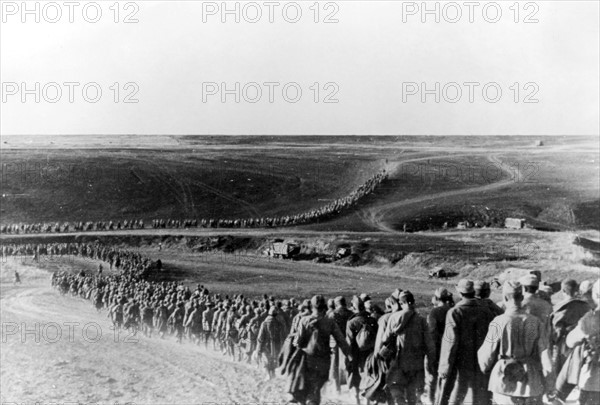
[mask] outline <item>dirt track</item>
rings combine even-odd
[[[285,402],[283,378],[265,383],[265,374],[254,366],[233,362],[215,352],[186,343],[179,345],[173,340],[132,336],[126,331],[115,335],[105,311],[98,312],[85,300],[61,295],[50,288],[49,273],[9,262],[2,270],[1,298],[0,302],[3,326],[1,359],[2,369],[0,380],[2,390],[0,399],[2,403],[68,402],[95,403],[134,402],[138,404],[175,404]],[[14,286],[7,280],[15,267],[22,273],[25,284]],[[330,400],[345,401],[349,399],[329,396]],[[57,335],[58,325],[62,331]]]
[[[89,303],[72,297],[63,297],[50,288],[49,273],[29,267],[23,267],[16,263],[3,264],[0,288],[0,311],[3,324],[0,381],[0,401],[21,403],[50,402],[115,403],[160,404],[284,402],[284,380],[265,382],[265,374],[255,367],[229,361],[219,354],[186,344],[178,345],[171,339],[163,340],[138,337],[133,340],[124,333],[116,338],[105,312],[96,312]],[[318,231],[298,228],[262,229],[155,229],[59,234],[1,235],[0,240],[10,238],[33,238],[75,235],[196,235],[204,236],[229,235],[305,235],[310,236],[359,234],[365,237],[392,234],[398,232],[386,222],[386,214],[410,205],[504,187],[514,180],[509,179],[489,184],[430,194],[368,207],[361,214],[363,221],[376,227],[380,232]],[[419,233],[434,236],[458,234],[464,236],[508,232],[499,228],[473,231]],[[488,156],[491,162],[500,163],[488,150],[471,149],[464,156]],[[23,285],[13,286],[11,282],[12,269],[18,269],[25,281]],[[21,329],[34,330],[37,324],[39,328],[40,343],[35,343],[36,332],[21,336]],[[61,326],[62,337],[54,343],[49,342],[56,334],[53,322]],[[391,171],[402,163],[435,159],[428,157],[396,161]],[[325,396],[327,399],[345,403],[353,403],[350,397]],[[75,322],[73,340],[69,338],[68,322]],[[96,342],[87,341],[94,340],[98,327],[103,336]],[[89,327],[86,341],[82,333],[85,324]],[[430,150],[447,151],[447,148],[424,148]],[[522,230],[521,234],[535,231]],[[193,200],[184,203],[193,205]]]

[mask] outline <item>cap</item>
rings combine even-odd
[[[519,279],[519,283],[524,286],[528,286],[539,287],[539,280],[537,276],[533,274],[529,274],[529,275],[524,276]]]
[[[362,311],[365,309],[364,304],[360,297],[356,296],[353,296],[352,301],[352,306],[358,311]]]
[[[306,299],[302,302],[301,307],[301,309],[310,309],[311,307],[311,302],[307,299]]]
[[[447,299],[452,297],[452,295],[446,288],[442,287],[439,288],[434,291],[434,296],[439,299],[441,300],[443,299]]]
[[[488,282],[481,280],[476,280],[474,283],[474,289],[477,290],[490,290],[490,285]]]
[[[464,294],[473,293],[474,291],[474,285],[473,281],[466,279],[461,279],[458,283],[456,288],[459,293]]]
[[[325,298],[321,295],[316,295],[312,297],[311,302],[311,306],[316,309],[318,310],[322,310],[327,308],[326,302]]]
[[[399,300],[401,303],[414,304],[414,298],[413,294],[409,291],[403,291],[400,295]]]
[[[397,288],[392,292],[391,296],[395,298],[397,301],[399,298],[400,294],[403,290],[399,288]]]
[[[521,283],[518,281],[507,281],[503,286],[503,295],[514,294],[521,293],[522,291],[521,287]]]
[[[385,307],[391,309],[392,307],[393,306],[398,304],[398,300],[395,297],[391,296],[385,299]]]
[[[359,298],[364,302],[371,300],[371,298],[367,293],[363,293],[361,294],[360,294]]]

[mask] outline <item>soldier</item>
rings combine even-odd
[[[21,281],[19,273],[18,273],[16,269],[14,272],[14,282],[15,286],[17,284],[21,284]]]
[[[212,327],[214,316],[213,303],[208,302],[206,306],[206,310],[202,313],[202,323],[205,349],[209,348],[208,347],[208,341],[211,336]]]
[[[524,297],[522,305],[529,313],[537,317],[542,321],[542,324],[546,326],[546,329],[549,333],[549,318],[553,310],[552,305],[538,296],[537,293],[539,286],[539,278],[532,273],[521,278],[519,281],[523,288],[523,293]]]
[[[481,280],[477,280],[474,285],[476,298],[478,298],[480,303],[488,308],[492,313],[494,317],[501,315],[505,311],[497,305],[489,298],[491,294],[491,288],[489,283]]]
[[[342,333],[333,319],[324,317],[327,308],[325,299],[320,295],[316,295],[311,300],[312,314],[301,318],[299,322],[298,334],[295,340],[295,346],[303,350],[306,356],[305,369],[298,371],[303,373],[304,387],[290,392],[298,402],[319,405],[321,400],[321,390],[328,378],[329,367],[331,354],[329,341],[332,336],[344,354],[352,360],[351,353]]]
[[[428,326],[428,331],[434,344],[436,356],[432,363],[439,364],[439,358],[441,350],[442,340],[444,334],[446,318],[447,313],[454,304],[452,293],[445,288],[438,288],[435,292],[432,298],[432,303],[434,307],[429,314],[427,318]],[[429,404],[435,403],[435,395],[437,384],[437,369],[432,369],[428,366],[426,370],[432,370],[432,372],[427,371],[426,382],[426,397]]]
[[[436,396],[436,405],[455,405],[467,403],[484,405],[489,403],[489,396],[487,390],[487,378],[479,369],[477,361],[477,351],[483,342],[492,318],[491,312],[485,307],[481,305],[475,297],[474,283],[470,280],[462,279],[457,286],[457,291],[462,298],[447,314],[439,361],[438,374],[439,381]],[[466,402],[465,399],[470,396]]]
[[[361,375],[364,371],[364,365],[369,354],[372,353],[377,335],[377,321],[366,312],[364,303],[361,298],[354,296],[352,302],[355,313],[350,319],[347,324],[346,331],[346,340],[351,350],[353,361],[348,363],[348,374],[349,382],[348,386],[355,389],[355,396],[358,404],[360,404],[359,392],[361,380]]]
[[[341,391],[341,385],[346,383],[346,369],[344,364],[340,360],[340,349],[335,342],[336,341],[332,339],[331,343],[332,357],[330,377],[334,381],[335,387],[339,394]],[[343,296],[339,296],[334,299],[335,310],[328,316],[335,321],[341,331],[346,331],[347,323],[349,319],[353,316],[353,312],[347,308],[346,300]]]
[[[202,332],[203,322],[203,315],[200,306],[195,300],[192,304],[192,309],[186,320],[185,326],[189,332],[190,339],[195,340],[196,344],[200,344]]]
[[[182,343],[183,333],[184,328],[183,325],[183,321],[185,313],[183,306],[183,302],[178,301],[175,309],[170,316],[167,322],[172,325],[176,338],[177,343]]]
[[[169,314],[167,305],[170,303],[165,299],[164,301],[160,301],[157,309],[155,313],[156,319],[156,329],[158,332],[161,339],[164,339],[164,336],[167,331],[168,327],[168,322]]]
[[[139,306],[136,299],[132,298],[127,308],[124,312],[125,312],[125,318],[124,327],[127,329],[132,328],[134,336],[137,332],[138,327],[140,318],[140,311]]]
[[[108,315],[111,319],[113,323],[114,328],[119,329],[123,323],[123,306],[120,298],[113,305],[110,309]]]
[[[577,299],[576,296],[579,291],[579,286],[575,280],[571,279],[566,279],[561,284],[561,289],[564,299],[554,306],[554,310],[550,316],[550,321],[552,328],[551,342],[552,346],[552,362],[556,370],[560,370],[569,353],[569,351],[565,344],[565,340],[570,331],[573,330],[581,318],[591,309],[587,302]],[[559,395],[562,399],[566,399],[566,395],[563,396]]]
[[[478,352],[478,361],[481,371],[485,373],[491,373],[488,388],[493,394],[494,402],[499,405],[510,405],[514,404],[531,405],[541,405],[544,392],[544,378],[552,379],[552,369],[549,352],[549,344],[543,323],[536,317],[528,313],[522,305],[523,297],[522,288],[518,281],[508,281],[503,287],[503,297],[507,311],[493,320],[485,340]]]
[[[595,307],[583,316],[579,321],[577,326],[567,336],[566,343],[568,347],[575,349],[572,361],[576,363],[579,362],[580,367],[573,366],[575,376],[573,382],[579,387],[580,393],[579,401],[580,405],[596,405],[600,403],[600,279],[593,284],[592,291],[592,297],[595,303]]]
[[[151,337],[152,333],[152,324],[153,320],[154,310],[149,300],[145,300],[141,310],[142,331],[146,337]]]
[[[396,354],[393,359],[386,377],[386,383],[391,400],[390,404],[402,404],[415,405],[418,399],[417,394],[423,384],[425,357],[431,374],[436,367],[435,358],[435,346],[428,331],[427,321],[414,310],[414,295],[409,291],[402,291],[399,297],[402,309],[390,316],[382,341],[387,343],[391,339],[396,341]]]
[[[277,366],[277,360],[285,338],[284,326],[276,318],[278,311],[277,307],[270,307],[267,318],[263,322],[260,327],[257,338],[257,356],[265,355],[265,366],[268,376],[268,380],[275,378],[275,370]]]
[[[567,334],[576,327],[579,320],[591,309],[587,302],[577,299],[576,296],[579,290],[579,286],[575,280],[571,279],[566,279],[561,284],[561,289],[564,299],[554,306],[554,310],[550,317],[550,322],[552,329],[551,334],[552,356],[553,366],[555,370],[560,370],[570,352],[565,342]],[[564,401],[572,389],[571,385],[561,385],[556,387],[558,391],[558,397]]]

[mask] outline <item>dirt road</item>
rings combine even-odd
[[[170,338],[164,340],[131,335],[127,332],[115,333],[105,311],[98,312],[86,301],[68,296],[62,296],[50,287],[50,276],[47,272],[9,262],[2,266],[0,310],[2,319],[2,347],[0,359],[2,364],[0,379],[1,403],[103,403],[170,404],[285,402],[284,380],[280,377],[273,381],[265,382],[266,374],[254,366],[230,361],[218,353],[186,343],[180,345]],[[9,278],[15,268],[23,275],[24,284],[14,286]],[[349,398],[328,396],[329,401],[346,402]]]

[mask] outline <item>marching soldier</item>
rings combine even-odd
[[[438,376],[439,380],[436,398],[436,405],[481,404],[489,404],[489,396],[487,390],[487,378],[479,369],[477,361],[477,351],[485,339],[492,316],[491,312],[485,307],[481,305],[475,297],[474,283],[470,280],[461,279],[456,288],[462,298],[447,314],[439,361]]]
[[[349,389],[355,388],[355,395],[358,405],[360,402],[359,391],[365,364],[367,357],[373,350],[377,334],[377,320],[369,316],[365,309],[364,301],[360,298],[354,295],[352,302],[355,313],[350,319],[347,324],[346,331],[346,339],[351,351],[353,360],[348,362],[348,367]]]
[[[342,333],[335,322],[330,318],[324,317],[327,307],[325,299],[320,295],[316,295],[311,300],[312,314],[301,318],[299,324],[299,330],[294,345],[304,351],[306,358],[306,367],[304,371],[304,389],[290,392],[299,403],[307,402],[315,405],[319,405],[321,401],[321,389],[327,380],[331,355],[329,341],[332,336],[345,355],[352,359],[349,347]]]
[[[263,322],[260,327],[257,338],[257,352],[258,356],[264,355],[265,359],[265,367],[267,371],[269,381],[275,377],[275,370],[277,367],[277,363],[278,357],[285,339],[285,328],[276,317],[278,309],[274,306],[269,309],[267,318]]]
[[[566,359],[570,353],[569,349],[566,345],[566,338],[569,332],[577,326],[579,320],[591,309],[588,303],[575,297],[580,287],[574,279],[566,279],[561,284],[561,289],[564,299],[554,306],[554,310],[550,317],[550,321],[552,329],[551,334],[552,356],[553,366],[557,371],[561,369]],[[559,398],[564,401],[572,389],[572,386],[568,384],[560,384],[557,388]]]
[[[434,343],[436,356],[433,362],[437,367],[441,350],[442,340],[444,334],[446,318],[447,313],[454,304],[452,294],[445,288],[438,288],[435,292],[432,298],[432,303],[434,307],[429,314],[427,318],[429,333]],[[435,395],[437,384],[437,369],[432,369],[427,366],[426,385],[426,394],[429,404],[435,403]]]
[[[595,303],[595,307],[583,316],[578,323],[575,329],[568,334],[566,341],[567,346],[575,350],[572,359],[573,363],[579,363],[580,367],[572,366],[574,377],[574,383],[579,387],[580,393],[579,401],[580,405],[596,405],[600,403],[600,279],[594,283],[592,290],[592,297]]]
[[[330,375],[334,382],[337,392],[341,393],[341,384],[346,384],[346,370],[344,362],[340,361],[341,356],[340,355],[341,352],[334,339],[331,339],[331,343],[332,357]],[[346,331],[347,323],[349,319],[353,316],[353,312],[347,308],[346,300],[343,296],[339,296],[334,299],[335,310],[329,315],[336,323],[340,331]]]
[[[415,405],[418,400],[417,393],[422,386],[425,375],[424,371],[425,357],[431,374],[435,368],[435,347],[428,330],[426,319],[416,312],[414,306],[415,302],[413,294],[409,291],[402,291],[399,297],[402,309],[391,316],[382,339],[385,343],[392,339],[396,339],[396,353],[386,377],[386,382],[391,400],[391,404],[399,404]]]
[[[491,373],[488,388],[493,394],[494,402],[499,405],[541,405],[545,387],[544,379],[547,378],[552,381],[552,368],[549,352],[549,343],[543,323],[536,317],[528,313],[523,306],[523,298],[522,288],[519,282],[509,281],[503,286],[503,296],[507,311],[493,320],[485,340],[478,352],[478,360],[480,368],[483,373]],[[547,385],[553,388],[552,382]]]

